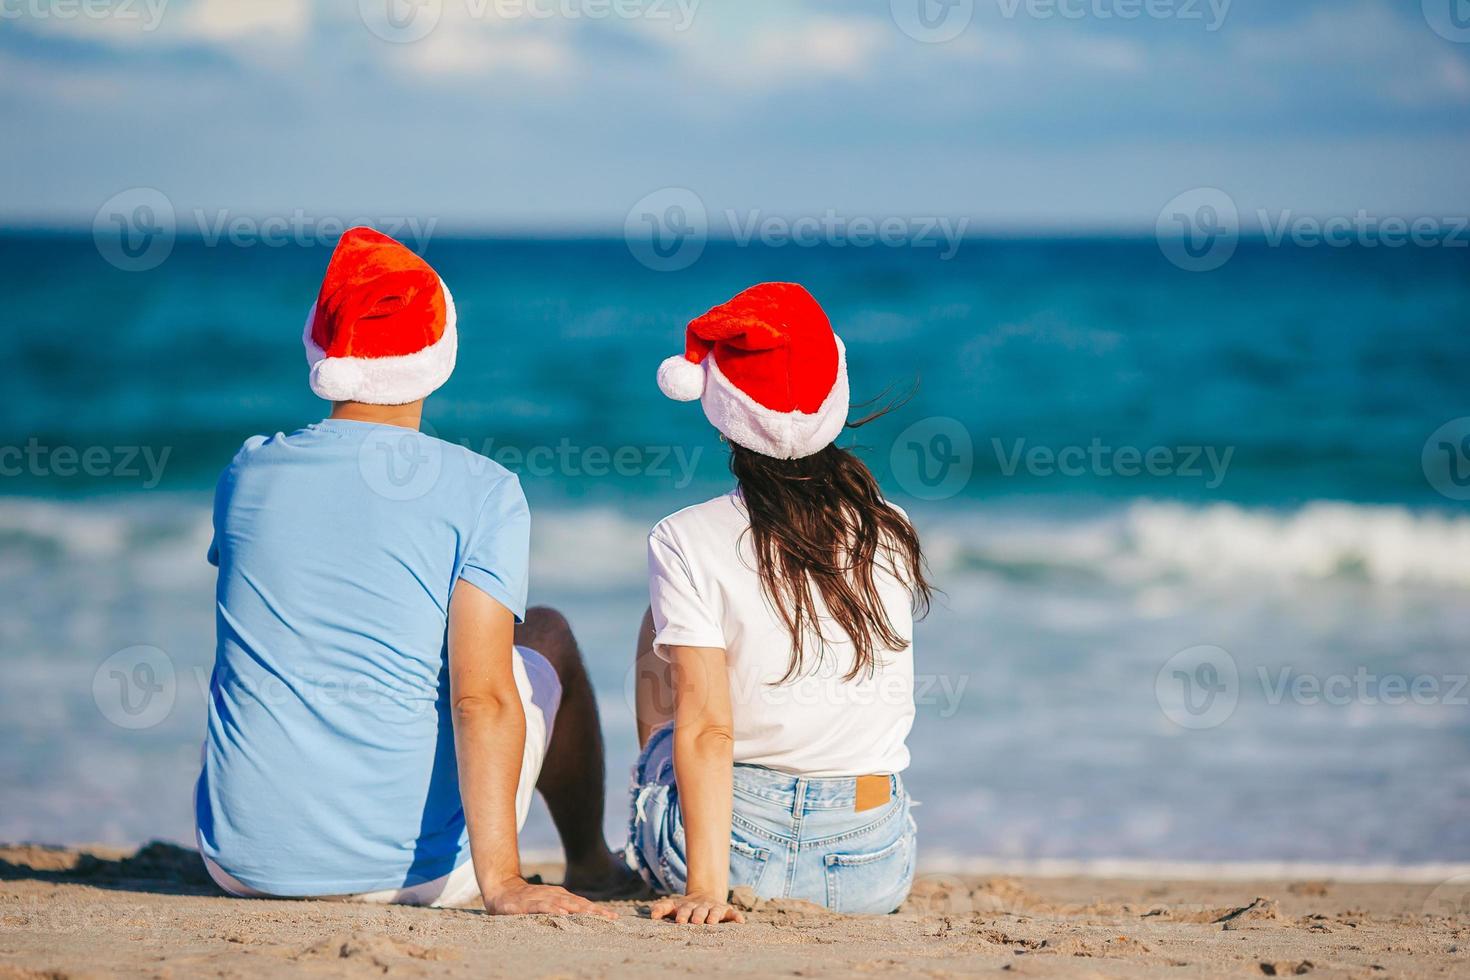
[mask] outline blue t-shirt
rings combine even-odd
[[[527,593],[529,512],[516,476],[487,458],[410,429],[329,419],[291,434],[250,438],[217,482],[210,561],[218,565],[216,662],[211,682],[204,766],[195,798],[202,852],[238,880],[259,891],[286,896],[354,893],[410,886],[445,875],[469,858],[448,699],[446,630],[451,591],[462,578],[522,617]]]

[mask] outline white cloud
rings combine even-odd
[[[437,30],[424,39],[389,52],[397,66],[421,77],[440,80],[458,77],[478,77],[501,73],[545,77],[563,75],[574,70],[575,57],[566,44],[559,39],[517,32],[512,36],[484,27],[477,29]]]
[[[1230,35],[1235,54],[1255,62],[1292,67],[1299,66],[1347,72],[1363,80],[1362,91],[1367,97],[1379,92],[1395,103],[1417,106],[1470,101],[1470,69],[1459,55],[1447,53],[1443,41],[1428,28],[1416,12],[1407,19],[1376,0],[1359,0],[1315,9],[1297,19],[1275,27],[1244,30]]]
[[[301,40],[309,31],[312,21],[312,12],[308,0],[198,0],[180,12],[177,37],[228,45],[243,40],[252,41],[266,39],[295,42]]]
[[[1063,39],[1056,47],[1056,56],[1061,62],[1071,66],[1103,71],[1128,73],[1135,72],[1144,67],[1145,57],[1142,47],[1138,43],[1120,38],[1079,36]]]
[[[1013,28],[1001,29],[986,28],[972,32],[944,45],[936,46],[935,54],[970,64],[1005,71],[1029,71],[1041,69],[1058,76],[1077,71],[1120,73],[1138,72],[1147,66],[1146,50],[1140,43],[1128,39],[1102,35],[1042,33],[1030,35]],[[925,48],[920,54],[927,59],[932,53]]]
[[[846,18],[820,16],[778,29],[758,32],[743,56],[749,72],[757,80],[815,75],[862,76],[871,70],[875,54],[891,40],[890,33],[868,18]]]
[[[656,38],[676,60],[675,71],[703,83],[714,83],[730,89],[765,90],[803,79],[830,77],[854,79],[876,74],[882,54],[893,42],[891,25],[872,17],[810,14],[789,1],[781,5],[746,8],[702,6],[691,28],[681,31],[644,29],[643,37]]]
[[[225,47],[265,40],[296,43],[306,37],[312,22],[311,0],[137,0],[127,3],[40,6],[35,13],[13,20],[15,26],[36,34],[71,38],[120,47],[162,46],[196,43]]]
[[[461,78],[482,78],[499,74],[520,75],[544,79],[573,73],[579,63],[565,22],[554,19],[507,18],[498,15],[495,3],[474,3],[467,0],[446,0],[439,9],[439,20],[425,36],[411,42],[399,44],[373,42],[373,47],[390,66],[408,75],[437,82]]]

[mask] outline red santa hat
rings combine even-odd
[[[658,386],[668,397],[682,401],[700,400],[710,422],[732,442],[759,453],[783,460],[815,455],[834,441],[847,421],[849,394],[844,347],[819,304],[803,286],[791,283],[765,283],[751,287],[692,321],[686,329],[686,353],[666,359],[658,370]]]
[[[406,404],[424,397],[442,385],[454,370],[457,350],[456,315],[451,295],[439,275],[422,259],[390,237],[366,227],[355,227],[342,234],[330,259],[317,299],[307,317],[303,336],[313,392],[324,399],[386,405]]]

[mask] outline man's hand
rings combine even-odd
[[[511,878],[491,893],[483,896],[486,911],[494,915],[521,915],[536,914],[559,915],[594,915],[609,919],[617,919],[616,913],[569,892],[559,886],[533,885],[520,878]]]
[[[722,898],[700,894],[692,894],[680,896],[668,896],[653,903],[650,910],[650,919],[657,920],[668,918],[679,924],[717,924],[725,922],[744,923],[745,918],[742,912],[730,905]]]

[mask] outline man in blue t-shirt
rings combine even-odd
[[[450,906],[480,904],[495,913],[609,913],[578,895],[615,892],[630,874],[611,857],[602,835],[604,769],[595,700],[571,630],[554,610],[526,608],[530,516],[517,477],[490,460],[419,432],[423,400],[453,372],[457,339],[453,299],[435,272],[405,247],[369,229],[351,229],[338,242],[304,334],[313,391],[334,403],[330,417],[294,433],[249,438],[218,481],[209,561],[218,566],[216,663],[211,683],[205,761],[196,794],[199,845],[212,878],[227,891],[240,896],[349,897],[364,901]],[[517,837],[536,787],[542,791],[568,857],[567,889],[527,883],[520,874]]]

